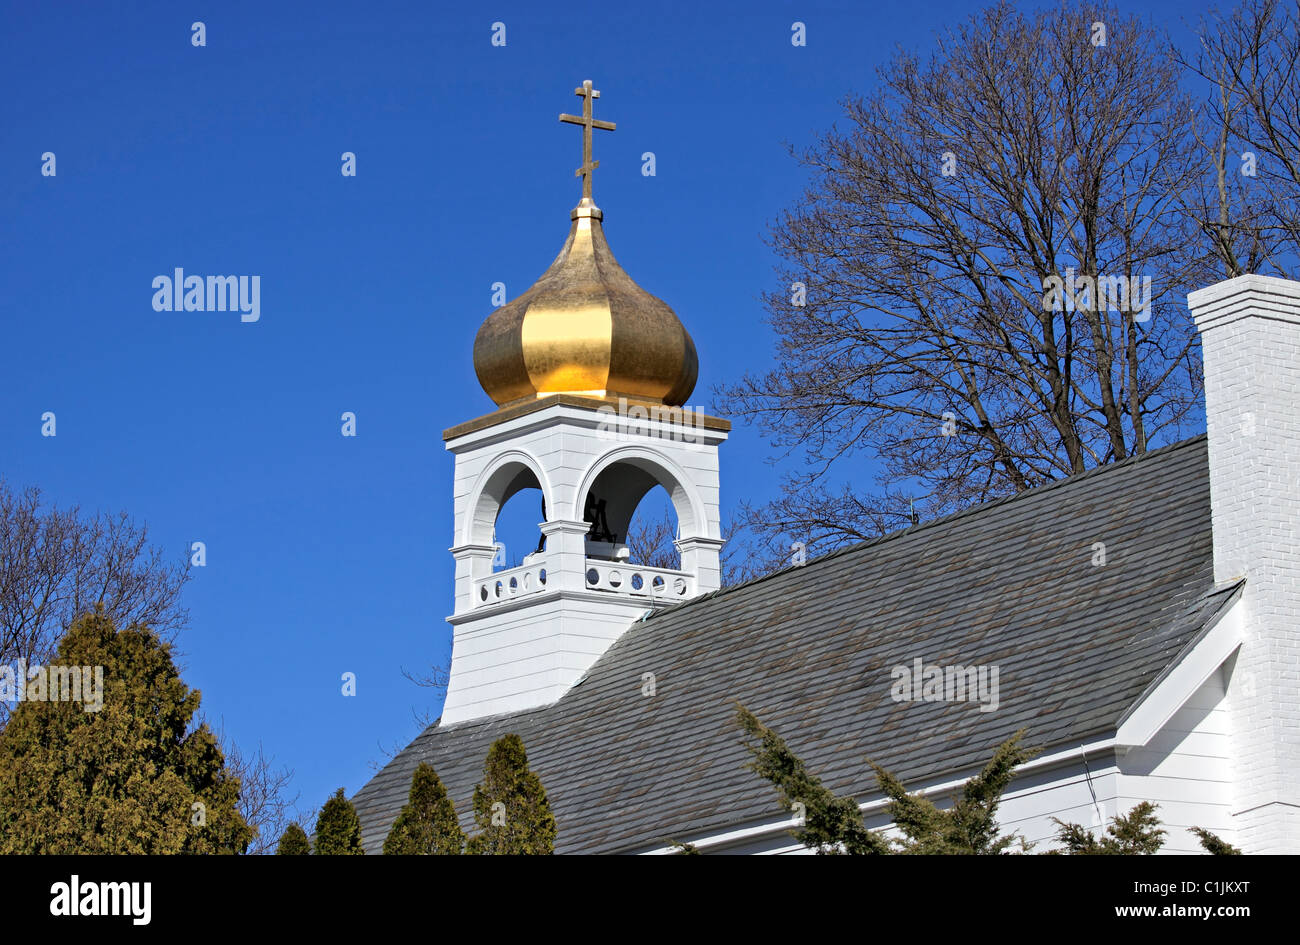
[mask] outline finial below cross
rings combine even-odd
[[[575,89],[575,94],[584,98],[583,113],[581,117],[565,114],[558,116],[561,122],[577,124],[583,126],[583,165],[575,171],[575,176],[583,176],[583,197],[590,200],[592,196],[592,172],[600,163],[592,159],[592,128],[615,131],[616,123],[594,119],[593,114],[593,100],[600,97],[600,92],[592,88],[592,80],[585,80],[580,88]]]

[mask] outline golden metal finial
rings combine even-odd
[[[562,113],[559,117],[560,122],[576,124],[583,126],[583,165],[575,171],[575,176],[583,177],[583,197],[589,202],[592,197],[592,172],[600,163],[592,159],[592,128],[615,131],[616,125],[612,122],[598,120],[593,117],[593,100],[600,97],[600,91],[593,89],[591,80],[585,80],[580,88],[575,89],[575,94],[584,98],[583,114],[581,117]]]

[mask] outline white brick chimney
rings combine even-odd
[[[1218,583],[1246,578],[1242,601],[1245,633],[1228,690],[1234,750],[1234,815],[1241,847],[1248,853],[1300,853],[1300,282],[1248,274],[1189,294],[1188,303],[1201,336],[1204,360],[1215,574]]]

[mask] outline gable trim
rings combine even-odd
[[[1236,651],[1244,638],[1245,624],[1245,608],[1239,585],[1230,602],[1184,650],[1121,718],[1115,741],[1118,745],[1128,748],[1146,745],[1212,674],[1220,668]]]

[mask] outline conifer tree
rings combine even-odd
[[[890,798],[889,812],[905,838],[898,843],[900,852],[915,854],[1002,854],[1016,844],[1021,852],[1027,851],[1030,844],[1017,834],[1001,835],[996,816],[1001,795],[1013,778],[1016,767],[1033,757],[1038,752],[1021,746],[1024,731],[1019,731],[999,746],[982,771],[968,780],[953,798],[951,808],[939,809],[928,799],[920,795],[909,794],[901,783],[881,766],[871,763],[881,789]]]
[[[310,843],[306,833],[301,826],[296,823],[290,823],[286,828],[281,837],[276,851],[277,855],[309,855],[311,851]]]
[[[999,746],[984,769],[965,783],[949,808],[940,809],[922,795],[910,794],[890,772],[868,760],[887,799],[889,815],[903,837],[890,840],[866,828],[856,799],[835,795],[816,778],[776,732],[762,724],[753,713],[739,705],[736,721],[752,740],[745,744],[754,758],[747,766],[774,785],[785,808],[803,815],[801,828],[791,833],[806,846],[820,853],[1001,854],[1017,844],[1017,852],[1029,852],[1031,844],[1016,834],[1000,835],[996,815],[1001,796],[1014,777],[1015,769],[1038,752],[1021,746],[1023,730]],[[1100,839],[1080,825],[1055,820],[1062,849],[1046,851],[1055,854],[1151,854],[1159,851],[1165,835],[1151,802],[1142,802],[1114,821]],[[1205,850],[1214,855],[1230,855],[1242,852],[1205,829],[1192,827]]]
[[[345,796],[341,786],[322,808],[315,825],[315,855],[363,855],[360,822],[354,807]]]
[[[1000,745],[981,773],[969,779],[948,809],[939,809],[927,798],[909,793],[891,773],[868,760],[876,775],[879,787],[889,800],[887,809],[903,837],[889,841],[865,826],[857,800],[851,797],[839,797],[823,786],[778,734],[761,723],[756,716],[741,705],[736,716],[741,728],[758,743],[746,743],[754,759],[748,766],[777,787],[783,806],[801,814],[802,827],[793,834],[804,844],[820,853],[877,854],[896,852],[914,854],[999,854],[1018,842],[1021,850],[1028,848],[1024,840],[1015,834],[1000,836],[995,815],[1000,798],[1018,766],[1036,753],[1021,746],[1022,731]]]
[[[1155,815],[1157,806],[1143,801],[1126,814],[1117,817],[1100,839],[1080,825],[1055,820],[1059,828],[1057,838],[1064,848],[1061,852],[1079,855],[1149,855],[1160,851],[1165,833]],[[1202,848],[1211,855],[1240,855],[1241,851],[1211,832],[1199,827],[1192,827],[1188,830],[1196,836]]]
[[[1211,855],[1241,855],[1241,850],[1223,840],[1211,831],[1198,827],[1191,827],[1190,832],[1197,836],[1202,847]]]
[[[466,840],[460,827],[453,803],[433,768],[425,763],[420,763],[413,775],[408,801],[395,821],[384,843],[383,850],[384,855],[454,855],[463,853]]]
[[[517,734],[506,734],[491,745],[485,764],[483,781],[475,788],[473,803],[476,821],[480,832],[468,841],[468,852],[474,854],[538,855],[553,854],[556,824],[548,803],[545,790],[538,776],[529,769],[523,742]]]
[[[890,852],[886,840],[864,826],[858,805],[853,798],[838,797],[809,772],[804,764],[775,731],[763,725],[755,715],[742,706],[738,710],[737,721],[747,734],[759,740],[757,745],[747,745],[754,758],[748,767],[773,784],[780,796],[783,808],[797,812],[803,826],[794,835],[806,846],[820,853],[881,854]]]
[[[1138,804],[1126,814],[1117,816],[1107,828],[1105,835],[1099,838],[1081,825],[1052,818],[1059,828],[1057,838],[1064,848],[1063,852],[1076,855],[1150,855],[1159,851],[1165,834],[1155,813],[1157,806],[1145,801]]]
[[[120,630],[102,609],[76,619],[60,643],[56,660],[44,670],[53,679],[52,667],[81,668],[83,701],[37,701],[29,687],[26,700],[18,702],[0,738],[0,853],[45,854],[112,854],[243,853],[254,835],[237,810],[240,785],[227,769],[218,742],[206,724],[193,725],[202,695],[181,681],[168,644],[148,627],[135,624]],[[94,697],[96,666],[103,682],[98,698]]]

